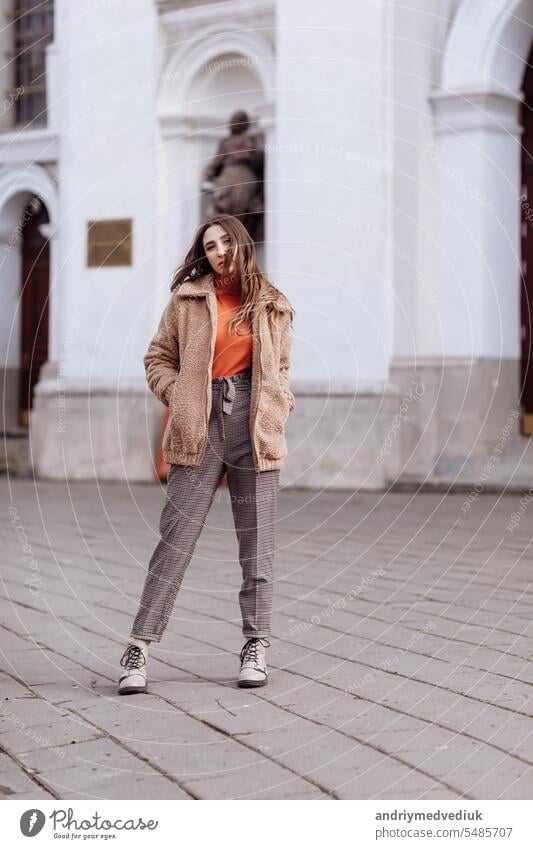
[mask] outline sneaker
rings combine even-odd
[[[120,661],[120,665],[126,669],[126,672],[120,677],[119,682],[118,691],[120,695],[127,695],[139,693],[146,693],[147,673],[147,649],[133,643],[129,643]]]
[[[265,685],[268,679],[268,675],[265,654],[265,648],[271,645],[266,638],[256,638],[249,638],[241,650],[240,657],[241,665],[238,683],[238,687],[256,687]]]

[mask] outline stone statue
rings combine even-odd
[[[215,157],[205,170],[202,188],[207,194],[204,209],[204,220],[214,215],[226,213],[237,217],[246,227],[254,240],[262,239],[263,231],[263,200],[264,156],[261,138],[249,133],[249,119],[246,112],[239,110],[232,115],[229,122],[230,135],[221,140]]]

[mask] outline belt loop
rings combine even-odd
[[[225,433],[223,415],[221,400],[219,395],[217,406],[217,414],[219,434],[220,439],[223,440],[225,439]]]

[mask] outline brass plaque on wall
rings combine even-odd
[[[132,219],[113,219],[109,220],[97,220],[88,222],[87,239],[87,267],[120,266],[128,266],[132,264]]]

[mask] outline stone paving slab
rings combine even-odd
[[[267,759],[258,759],[256,763],[235,773],[228,773],[199,780],[188,780],[187,784],[196,797],[202,799],[282,799],[286,800],[319,799],[332,798],[329,794],[305,780],[277,766]]]
[[[0,799],[20,798],[21,795],[28,794],[28,798],[33,798],[32,794],[39,794],[42,789],[40,785],[29,776],[26,770],[11,761],[9,768],[0,770]],[[40,796],[35,796],[35,798],[43,798]]]
[[[280,494],[269,687],[241,692],[236,684],[242,639],[238,595],[241,577],[228,493],[216,498],[188,570],[162,642],[150,648],[149,694],[120,698],[116,691],[119,666],[151,553],[156,542],[164,489],[148,486],[38,483],[38,502],[33,481],[12,480],[2,492],[7,519],[0,528],[3,559],[0,637],[0,798],[339,799],[422,799],[531,798],[533,749],[533,602],[527,517],[511,535],[504,529],[521,496],[483,495],[463,514],[464,495],[396,493],[372,494],[283,490]],[[14,507],[32,551],[32,570],[6,508]]]
[[[101,765],[96,765],[42,772],[39,777],[57,798],[96,799],[188,799],[193,798],[167,777],[150,770],[148,774],[143,774],[142,770],[120,770],[107,768]]]
[[[3,751],[12,755],[16,755],[37,749],[76,743],[100,736],[100,732],[73,719],[60,719],[52,723],[31,726],[11,731],[6,731],[0,734],[0,745]],[[15,710],[19,707],[15,704]]]

